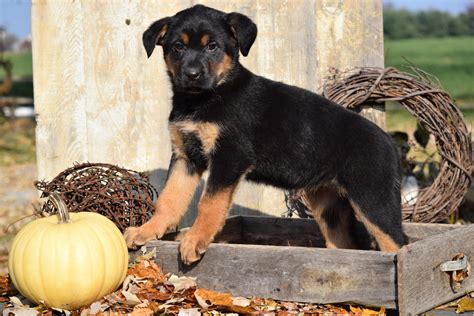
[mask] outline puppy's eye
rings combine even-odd
[[[216,50],[218,47],[217,43],[215,42],[210,42],[206,47],[208,51],[212,51],[211,52]]]
[[[184,44],[180,42],[176,42],[173,47],[174,50],[179,52],[184,50],[185,49],[185,45]]]

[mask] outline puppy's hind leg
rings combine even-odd
[[[354,198],[350,197],[349,200],[355,213],[357,219],[363,223],[366,228],[375,239],[380,249],[380,250],[388,252],[397,252],[399,248],[407,243],[407,238],[403,232],[401,222],[401,216],[400,205],[396,198],[386,197],[385,203],[380,203],[380,196],[376,196],[376,193],[368,193],[364,196],[359,196]]]
[[[315,190],[308,189],[304,191],[303,200],[307,207],[311,209],[315,220],[316,220],[325,239],[327,248],[337,248],[354,249],[358,248],[356,243],[353,239],[352,233],[354,217],[350,204],[345,198],[340,196],[336,187],[323,187]]]

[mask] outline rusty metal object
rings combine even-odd
[[[439,165],[439,173],[431,185],[420,190],[417,200],[414,205],[402,204],[402,216],[405,221],[422,222],[438,222],[445,219],[460,206],[471,183],[471,136],[461,113],[448,93],[444,91],[435,77],[415,67],[410,67],[414,74],[407,73],[391,68],[361,68],[343,72],[335,70],[324,86],[324,96],[348,108],[356,108],[365,103],[382,103],[386,101],[397,101],[408,110],[425,129],[435,137],[436,145],[441,158]],[[301,204],[295,204],[294,212],[303,214],[312,212],[301,212]],[[289,192],[289,201],[299,200],[294,192]]]
[[[51,181],[36,181],[35,185],[42,193],[41,197],[47,197],[54,192],[58,192],[71,212],[78,212],[85,211],[96,212],[105,216],[114,222],[122,232],[129,226],[138,226],[144,224],[152,215],[154,211],[154,200],[158,195],[157,190],[149,183],[147,174],[125,169],[114,165],[103,163],[81,163],[67,169],[60,173]],[[42,207],[42,211],[50,214],[58,212],[49,200]]]

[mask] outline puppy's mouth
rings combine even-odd
[[[196,87],[190,86],[188,87],[183,87],[181,91],[186,93],[195,94],[199,94],[204,92],[208,90],[200,87]]]
[[[209,91],[215,88],[215,84],[214,84],[213,80],[206,80],[202,82],[184,81],[184,82],[177,80],[177,83],[175,80],[175,89],[181,92],[193,94],[197,94]]]

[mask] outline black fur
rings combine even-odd
[[[240,50],[243,55],[247,55],[256,37],[257,29],[254,23],[243,15],[236,13],[227,14],[213,9],[198,5],[156,22],[144,33],[143,40],[149,56],[155,44],[163,46],[164,54],[175,68],[175,73],[169,72],[174,94],[170,123],[186,120],[194,122],[209,122],[218,124],[221,128],[215,149],[209,154],[204,154],[200,140],[194,135],[186,136],[185,144],[190,173],[208,168],[210,172],[206,191],[211,194],[236,183],[244,176],[247,180],[270,185],[287,190],[312,189],[327,185],[335,185],[359,206],[368,219],[391,237],[399,245],[405,244],[406,240],[401,228],[400,191],[400,169],[397,151],[390,137],[372,122],[312,92],[255,75],[241,65],[238,60]],[[217,78],[209,64],[223,61],[226,55],[230,57],[231,63],[223,78]],[[206,33],[219,46],[216,52],[202,46],[198,40]],[[201,73],[197,80],[185,79],[188,67],[198,68]],[[189,44],[181,51],[179,36],[184,32],[189,35]],[[165,24],[167,33],[160,39],[155,38]],[[331,225],[337,225],[336,220],[330,219]]]

